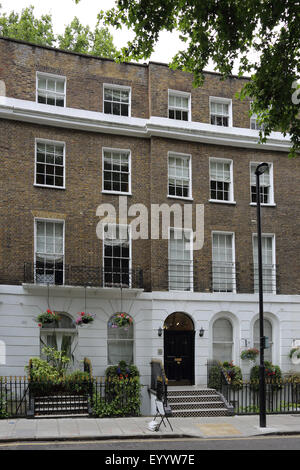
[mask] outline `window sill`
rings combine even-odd
[[[275,203],[261,203],[260,206],[269,207],[275,207],[278,205]],[[253,206],[257,207],[256,206],[258,205],[256,203],[252,203],[252,202],[248,205]]]
[[[167,195],[167,198],[171,199],[182,200],[188,201],[192,201],[195,200],[191,197],[176,196],[174,195]]]
[[[221,200],[209,199],[210,204],[211,203],[224,204],[232,205],[236,205],[236,201],[225,201]]]
[[[61,187],[63,186],[56,186],[46,185],[34,183],[33,186],[38,187],[44,188],[53,189],[65,190],[66,188],[65,186]]]
[[[124,192],[116,191],[102,190],[102,194],[120,195],[128,196],[132,196],[132,193],[130,192]]]

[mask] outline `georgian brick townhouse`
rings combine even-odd
[[[135,363],[140,370],[143,384],[150,385],[150,359],[161,359],[171,384],[206,384],[206,359],[230,360],[245,369],[240,353],[245,348],[258,345],[257,247],[255,169],[260,162],[269,162],[269,168],[261,180],[265,317],[265,332],[271,345],[265,352],[266,358],[286,371],[300,366],[291,363],[287,353],[300,337],[299,257],[300,237],[300,160],[288,158],[289,139],[273,132],[265,145],[258,144],[259,125],[250,113],[250,100],[237,100],[236,94],[247,80],[234,77],[222,82],[218,74],[207,72],[203,88],[193,88],[191,74],[170,70],[166,64],[117,64],[111,60],[71,53],[0,37],[0,154],[1,158],[0,307],[0,339],[5,347],[5,358],[0,365],[0,375],[22,375],[30,357],[39,355],[43,344],[55,345],[71,354],[76,368],[84,357],[90,357],[95,375],[103,375],[107,366],[122,359]],[[171,213],[167,237],[151,237],[153,207],[172,207],[192,212],[192,227],[183,229]],[[109,226],[117,228],[114,238],[109,231],[100,238],[97,229],[104,203],[116,208],[116,217]],[[61,323],[56,330],[36,326],[35,317],[48,308],[61,312]],[[204,208],[203,243],[201,249],[193,250],[190,235],[195,226],[198,207]],[[148,236],[132,237],[132,224],[138,214],[136,204],[145,207]],[[126,312],[134,320],[126,333],[109,327],[116,312]],[[80,328],[73,326],[78,313],[85,310],[96,315],[93,324]],[[127,222],[118,211],[120,200],[129,207]],[[144,392],[143,411],[148,411],[148,394]]]

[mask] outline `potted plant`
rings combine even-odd
[[[110,322],[110,327],[115,328],[120,328],[125,327],[125,328],[130,326],[132,322],[132,318],[127,314],[122,312],[118,313],[116,313],[113,318],[111,324]]]
[[[300,346],[291,348],[290,352],[289,353],[289,357],[294,365],[298,365],[300,362]]]
[[[257,357],[259,354],[259,350],[255,348],[249,348],[251,349],[244,350],[241,352],[241,356],[240,356],[242,360],[246,360],[255,361]]]
[[[75,322],[77,326],[83,326],[81,325],[92,323],[94,320],[95,315],[89,313],[81,312],[82,313],[78,313],[78,316]]]
[[[50,310],[49,308],[47,311],[42,313],[37,316],[36,320],[38,324],[40,327],[46,324],[57,323],[60,319],[60,317],[58,313]]]

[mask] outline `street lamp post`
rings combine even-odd
[[[256,193],[257,215],[257,230],[258,252],[258,266],[259,288],[259,323],[260,345],[260,354],[259,377],[259,403],[260,427],[266,427],[266,407],[265,384],[265,376],[264,353],[265,343],[263,317],[263,284],[262,261],[262,234],[261,230],[260,191],[260,177],[268,168],[268,163],[262,163],[255,169],[256,181]]]

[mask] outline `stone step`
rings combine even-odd
[[[188,387],[181,387],[177,389],[172,387],[170,390],[168,387],[168,403],[172,411],[172,416],[177,417],[186,417],[227,416],[232,414],[231,410],[229,410],[221,396],[213,389],[204,389]]]
[[[172,417],[212,417],[227,416],[231,413],[229,413],[227,408],[219,409],[214,409],[216,408],[211,409],[207,408],[209,409],[203,409],[193,410],[189,409],[183,410],[178,410],[172,411]]]
[[[189,396],[200,396],[213,395],[217,394],[215,390],[213,389],[190,389],[190,388],[174,390],[172,387],[172,389],[168,388],[168,397],[179,396],[184,396],[182,395]]]
[[[47,417],[80,416],[88,416],[88,400],[87,396],[69,395],[56,395],[58,396],[53,396],[35,397],[34,404],[34,415],[39,417]]]
[[[217,395],[203,395],[201,396],[195,395],[169,396],[169,393],[168,395],[168,401],[171,405],[171,403],[191,402],[195,403],[200,402],[200,403],[210,401],[219,401],[221,396]]]
[[[67,418],[65,417],[72,418],[78,418],[89,417],[89,414],[87,413],[59,413],[48,415],[50,414],[40,414],[38,413],[34,415],[40,419],[45,419],[54,418],[52,419],[61,418]]]
[[[221,400],[217,402],[190,403],[192,402],[185,403],[187,402],[179,403],[169,403],[171,408],[173,411],[182,409],[197,410],[206,409],[208,408],[213,409],[217,409],[224,408],[224,404]]]

